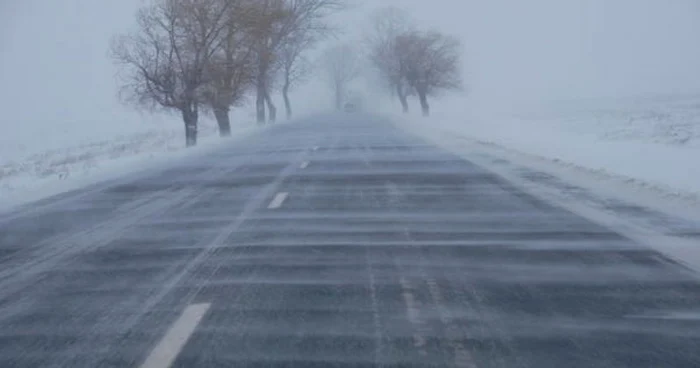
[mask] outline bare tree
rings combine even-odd
[[[113,59],[122,67],[124,80],[122,92],[128,101],[152,108],[157,107],[180,112],[185,126],[187,147],[197,143],[197,126],[200,106],[203,101],[202,88],[206,83],[206,68],[214,54],[219,47],[220,35],[224,27],[223,19],[230,2],[215,0],[152,0],[148,5],[139,10],[137,17],[138,30],[134,33],[115,38],[111,46]]]
[[[276,111],[270,97],[271,83],[276,71],[275,67],[280,65],[278,58],[282,47],[292,35],[302,33],[308,35],[314,34],[321,35],[331,28],[326,22],[326,16],[342,8],[346,0],[250,0],[257,4],[258,15],[254,17],[255,21],[252,25],[255,33],[256,43],[255,48],[257,69],[255,81],[257,119],[259,123],[265,123],[265,106],[266,102],[271,114],[270,120],[274,121]]]
[[[429,115],[430,111],[428,96],[434,95],[444,90],[456,90],[461,88],[462,82],[460,70],[461,50],[461,45],[458,39],[444,35],[436,31],[424,32],[412,31],[397,37],[397,45],[402,72],[407,82],[416,92],[420,100],[422,111],[425,116]]]
[[[303,53],[313,45],[314,39],[307,37],[303,33],[298,33],[288,38],[286,43],[282,47],[280,59],[282,79],[282,95],[284,100],[287,119],[291,119],[293,113],[291,102],[289,96],[289,90],[307,78],[311,70],[309,61],[304,57]]]
[[[268,101],[268,107],[271,106],[271,115],[274,115],[274,109],[269,98],[269,85],[271,77],[271,70],[274,64],[274,51],[279,41],[278,32],[277,28],[286,16],[284,0],[250,0],[255,13],[248,25],[253,38],[254,62],[255,67],[254,74],[254,84],[256,91],[256,104],[257,120],[260,125],[266,121],[265,105]]]
[[[253,85],[254,72],[252,38],[246,23],[251,18],[250,4],[243,0],[219,0],[229,2],[224,28],[221,34],[220,48],[213,55],[206,69],[208,83],[204,93],[204,97],[211,108],[217,122],[221,136],[229,136],[231,132],[229,111],[231,107],[240,104],[249,88]]]
[[[324,55],[322,60],[327,76],[328,81],[333,91],[335,98],[335,105],[336,109],[340,110],[347,97],[349,86],[360,74],[361,63],[358,51],[349,44],[344,44],[333,47],[327,50]]]
[[[405,79],[405,71],[403,70],[397,42],[400,36],[413,30],[413,23],[407,13],[399,8],[387,7],[379,10],[372,15],[369,31],[364,38],[368,44],[370,60],[379,73],[384,85],[389,89],[390,93],[398,98],[404,112],[408,112],[409,108],[407,97],[411,92],[410,88]]]

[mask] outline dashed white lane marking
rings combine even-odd
[[[305,161],[301,163],[300,166],[301,169],[305,169],[309,166],[309,162],[307,161]]]
[[[314,146],[313,149],[313,151],[317,151],[320,147],[318,146]]]
[[[275,209],[280,208],[288,196],[288,192],[280,192],[279,194],[278,192],[268,206],[268,209]]]
[[[156,346],[141,366],[141,368],[169,368],[173,363],[186,343],[209,308],[211,303],[191,304],[186,308],[178,319],[170,328],[160,342]]]

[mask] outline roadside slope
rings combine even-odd
[[[26,203],[102,181],[117,178],[129,173],[160,166],[172,160],[197,153],[228,141],[219,137],[214,123],[204,120],[200,127],[198,147],[185,149],[181,125],[177,120],[151,124],[140,122],[126,123],[118,127],[93,126],[84,124],[65,125],[60,128],[47,129],[42,135],[26,129],[15,129],[0,139],[0,206],[1,211]],[[233,125],[233,138],[243,137],[257,130],[253,123]]]

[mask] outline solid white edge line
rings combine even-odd
[[[305,161],[301,163],[300,166],[301,169],[306,169],[308,167],[309,163],[308,161]]]
[[[278,192],[268,206],[268,209],[275,209],[280,208],[288,196],[288,192]]]
[[[172,365],[182,349],[211,305],[210,303],[191,304],[186,308],[160,341],[153,349],[140,368],[168,368]]]

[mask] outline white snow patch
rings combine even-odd
[[[395,123],[507,178],[528,191],[617,230],[629,237],[648,245],[695,269],[700,269],[700,159],[700,96],[660,100],[656,99],[586,103],[575,103],[531,110],[520,114],[487,114],[465,117],[462,108],[449,111],[437,109],[431,118],[393,115]],[[544,173],[561,181],[560,188],[535,180],[525,180],[522,173],[527,171],[532,174]],[[618,203],[623,206],[630,205],[643,211],[619,211],[614,208]]]
[[[534,113],[513,117],[485,117],[461,120],[438,115],[430,121],[431,126],[487,143],[491,143],[527,154],[542,157],[558,163],[575,166],[596,173],[616,176],[638,185],[654,187],[672,194],[700,198],[700,160],[694,159],[700,156],[700,98],[694,101],[660,102],[611,108],[554,110],[544,113]]]
[[[652,195],[666,199],[673,198],[686,203],[691,201],[700,208],[700,148],[700,96],[671,99],[643,99],[628,101],[565,104],[517,114],[481,114],[477,116],[461,117],[460,110],[446,111],[437,110],[432,117],[425,119],[415,117],[395,116],[393,120],[417,133],[439,139],[463,139],[463,144],[476,145],[512,159],[518,159],[530,165],[584,172],[589,177],[624,184],[626,190],[643,190]]]
[[[131,122],[116,126],[107,126],[83,124],[47,124],[41,127],[17,127],[6,130],[6,134],[0,136],[0,209],[7,210],[19,205],[102,181],[119,178],[130,173],[164,165],[183,157],[208,151],[212,148],[231,141],[219,138],[215,123],[206,119],[201,122],[197,147],[185,149],[183,125],[174,118],[160,123]],[[242,118],[237,116],[232,121],[233,137],[241,137],[257,130],[248,117]]]

